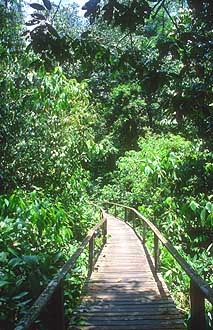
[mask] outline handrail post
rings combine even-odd
[[[124,208],[125,214],[124,213],[124,217],[125,223],[128,219],[128,215],[127,210],[128,212],[127,208]]]
[[[103,224],[103,244],[106,244],[107,240],[107,219],[105,219],[105,222]]]
[[[132,219],[132,225],[134,229],[135,227],[135,214],[133,212]]]
[[[64,294],[63,281],[62,281],[54,293],[47,308],[48,308],[48,328],[54,330],[65,330],[65,326],[64,307]]]
[[[191,310],[190,329],[190,330],[194,330],[198,329],[201,330],[205,330],[205,302],[203,293],[201,291],[197,285],[191,279],[190,284],[190,294]]]
[[[93,265],[94,267],[93,263],[94,259],[93,261],[94,253],[94,234],[93,234],[89,242],[89,273],[90,275],[93,271]]]
[[[143,222],[143,244],[147,243],[146,242],[146,224],[147,223]]]
[[[156,234],[154,234],[154,256],[155,270],[156,274],[159,270],[159,240]]]
[[[117,209],[115,204],[114,212],[114,216],[117,217]]]

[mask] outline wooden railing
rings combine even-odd
[[[59,271],[40,295],[32,306],[29,310],[26,315],[18,324],[15,328],[15,330],[24,330],[37,329],[35,323],[39,318],[42,313],[42,319],[45,319],[45,324],[46,328],[53,330],[65,330],[64,305],[64,298],[63,300],[64,293],[63,284],[65,277],[75,266],[78,258],[84,250],[89,243],[89,246],[88,275],[90,275],[93,270],[94,265],[96,256],[95,255],[95,246],[94,242],[99,233],[103,238],[103,243],[100,250],[106,242],[107,236],[107,219],[104,210],[101,209],[101,216],[102,220],[93,228],[89,231],[86,237],[76,251],[71,257],[64,265]],[[46,315],[51,315],[51,317],[46,317]]]
[[[144,245],[146,241],[146,232],[149,227],[154,234],[154,262],[155,272],[158,272],[159,268],[159,253],[160,249],[159,244],[159,240],[162,243],[190,278],[190,307],[191,311],[190,328],[192,330],[205,330],[205,299],[209,301],[213,305],[213,290],[194,270],[183,258],[171,244],[160,232],[153,223],[141,214],[135,209],[121,204],[110,202],[106,202],[103,204],[113,206],[114,210],[114,216],[116,217],[118,214],[118,209],[120,208],[124,210],[124,214],[123,214],[125,221],[128,221],[135,229],[135,221],[136,217],[142,221],[143,230],[142,241]]]

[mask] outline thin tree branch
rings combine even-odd
[[[131,34],[131,31],[129,32],[123,36],[121,38],[116,45],[115,48],[117,48],[121,41],[127,37]]]
[[[133,42],[132,33],[130,31],[130,42],[132,50],[133,50]]]
[[[62,0],[60,0],[57,7],[55,12],[52,18],[53,21],[60,7]]]
[[[178,33],[181,34],[181,32],[178,26],[178,25],[169,12],[165,5],[163,3],[163,7],[168,16],[176,28]],[[187,59],[189,59],[186,49],[183,43],[182,43],[177,40],[176,39],[176,44],[177,42],[178,46],[182,48]]]
[[[158,7],[152,18],[154,19],[163,5],[164,5],[165,0],[161,0],[163,1],[160,1],[153,7],[151,12],[153,12],[157,6],[158,6]],[[150,14],[151,16],[151,13]]]
[[[177,24],[169,12],[164,3],[163,2],[162,6],[170,19],[171,19],[172,22],[178,31],[179,32],[180,32],[179,28]]]

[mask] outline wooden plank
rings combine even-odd
[[[109,304],[101,305],[94,304],[96,305],[88,305],[80,306],[78,310],[75,312],[79,313],[78,312],[82,313],[86,311],[86,312],[90,313],[91,312],[95,312],[98,314],[108,312],[114,313],[118,313],[119,312],[120,314],[125,313],[146,313],[150,313],[153,315],[160,313],[167,313],[180,314],[177,310],[174,305],[163,304],[159,306],[158,304],[151,306],[131,305],[131,303],[129,303],[125,305],[113,305]]]
[[[80,311],[81,310],[85,308],[87,309],[90,308],[96,308],[96,306],[99,311],[101,306],[102,310],[106,309],[107,310],[119,308],[121,309],[126,307],[132,309],[136,308],[145,309],[151,309],[156,310],[164,308],[165,309],[177,309],[174,303],[171,299],[166,298],[164,299],[156,299],[151,301],[143,300],[135,300],[131,302],[130,300],[122,301],[117,300],[113,301],[98,300],[99,299],[93,300],[86,300],[82,302],[79,306]]]
[[[170,324],[182,324],[183,322],[182,318],[176,313],[171,314],[167,313],[166,314],[162,313],[159,313],[154,315],[150,313],[141,313],[137,312],[139,313],[134,313],[130,314],[126,313],[118,313],[118,315],[114,315],[113,313],[104,314],[100,315],[94,314],[89,313],[81,314],[80,319],[85,321],[86,322],[98,325],[102,325],[107,324],[115,325],[128,324],[128,323],[132,325],[136,324],[137,325],[142,324],[140,325],[147,324],[156,324],[153,322],[158,322],[158,324],[162,323],[163,322],[171,321]]]
[[[121,303],[122,302],[133,302],[131,303],[138,301],[139,303],[153,301],[153,300],[157,301],[161,299],[163,297],[160,295],[155,294],[151,295],[144,295],[146,294],[140,295],[137,294],[133,295],[134,294],[129,295],[125,294],[117,296],[110,294],[104,294],[100,295],[100,294],[95,295],[96,294],[89,296],[83,298],[83,301],[94,301],[92,300],[101,301],[111,301],[115,302],[117,301]],[[166,296],[165,294],[164,298],[168,300],[170,296]]]
[[[153,318],[154,317],[159,314],[174,315],[180,315],[176,308],[173,306],[167,306],[165,303],[165,307],[163,306],[159,307],[158,305],[155,309],[155,307],[141,307],[140,305],[136,306],[130,303],[127,305],[119,305],[115,305],[111,306],[111,305],[106,306],[108,305],[101,306],[101,305],[88,306],[83,306],[76,311],[76,313],[82,313],[87,312],[88,314],[91,313],[95,313],[98,315],[96,316],[103,315],[109,315],[119,313],[119,315],[128,315],[132,314],[153,315]]]
[[[143,299],[148,299],[146,300],[153,299],[158,299],[162,297],[161,295],[156,295],[153,291],[152,295],[150,292],[149,294],[143,293],[142,295],[138,294],[125,294],[125,293],[118,295],[103,293],[102,294],[98,293],[96,294],[94,293],[87,297],[91,298],[89,299],[94,299],[94,298],[98,299],[107,300],[113,300],[115,299],[121,301],[132,301],[134,300],[143,301]],[[164,295],[165,299],[167,297],[168,299],[169,295]]]
[[[148,325],[154,325],[163,326],[167,325],[171,327],[174,326],[174,330],[176,325],[182,325],[183,323],[182,319],[173,319],[169,320],[155,319],[152,318],[148,319],[141,319],[143,318],[138,319],[134,318],[134,319],[123,318],[122,320],[115,319],[115,320],[111,318],[96,320],[98,319],[93,320],[89,318],[87,320],[83,320],[85,325],[89,325],[104,326],[104,325],[108,326],[135,325],[141,325],[139,326]]]
[[[134,288],[131,286],[125,285],[127,286],[115,285],[110,287],[108,286],[103,287],[105,286],[92,285],[88,288],[87,292],[89,295],[94,293],[98,291],[98,294],[102,294],[106,292],[107,290],[107,294],[123,295],[127,295],[131,292],[132,296],[133,295],[137,293],[144,293],[148,295],[150,294],[152,295],[157,293],[158,289],[157,285],[153,282],[153,284],[149,284],[149,286],[136,287]]]
[[[170,303],[174,304],[172,299],[170,298],[172,297],[164,297],[164,298],[159,296],[145,297],[138,297],[133,300],[129,299],[126,296],[126,299],[120,299],[116,298],[112,300],[111,297],[105,297],[104,299],[99,297],[94,297],[96,298],[89,296],[85,296],[82,300],[83,303],[86,302],[90,304],[103,305],[107,304],[118,305],[130,305],[135,306],[133,305],[152,304],[157,304]]]
[[[168,319],[173,318],[177,319],[181,317],[177,310],[174,308],[168,309],[170,308],[162,308],[160,309],[155,309],[157,310],[149,309],[145,309],[134,311],[136,310],[119,309],[108,311],[104,311],[95,309],[91,309],[80,311],[81,315],[81,318],[86,318],[101,319],[103,320],[107,318],[108,319],[116,319],[116,320],[120,319],[122,320],[127,318],[130,319],[132,318],[137,319],[137,318],[142,319],[147,319],[151,317],[151,319],[156,319],[160,318],[161,319],[163,318]]]
[[[95,284],[100,285],[104,285],[104,284],[108,285],[119,284],[124,285],[128,285],[134,288],[134,286],[139,286],[145,285],[151,283],[155,283],[151,277],[139,278],[137,280],[133,280],[130,276],[130,278],[126,278],[126,280],[122,280],[122,278],[116,277],[118,278],[101,279],[97,280],[99,279],[91,280],[92,281],[88,284],[93,285]]]

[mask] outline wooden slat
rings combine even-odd
[[[152,296],[150,297],[142,297],[138,298],[137,296],[134,300],[131,300],[131,296],[130,298],[122,299],[114,298],[112,301],[111,297],[107,296],[103,298],[99,297],[94,297],[86,296],[82,299],[82,301],[85,307],[88,303],[90,306],[95,305],[99,306],[100,305],[112,305],[116,306],[117,305],[121,306],[128,305],[135,306],[133,305],[151,304],[149,303],[156,304],[164,304],[170,303],[174,304],[172,299],[169,297]]]
[[[178,328],[184,329],[183,327],[183,323],[181,319],[174,319],[166,320],[149,318],[151,319],[142,319],[144,318],[136,319],[137,318],[129,319],[124,317],[122,320],[118,319],[114,320],[111,318],[96,320],[88,319],[87,321],[83,319],[82,320],[83,325],[92,325],[98,327],[96,328],[103,326],[108,326],[109,328],[117,326],[121,327],[122,326],[140,326],[142,330],[143,328],[144,330],[144,326],[152,326],[150,327],[156,326],[163,327],[168,326],[174,330],[175,329],[180,329]]]
[[[166,316],[171,315],[179,315],[179,313],[175,307],[173,307],[165,305],[165,308],[163,305],[159,307],[160,306],[154,307],[144,307],[127,304],[129,305],[119,306],[112,306],[108,305],[100,306],[92,306],[87,308],[85,307],[79,310],[82,316],[84,312],[88,314],[86,315],[90,315],[91,313],[95,313],[96,316],[111,315],[117,316],[134,315],[152,315],[152,317],[156,317],[157,315],[162,314]]]
[[[137,324],[154,324],[158,322],[159,324],[162,322],[167,323],[171,320],[174,324],[182,324],[182,320],[180,316],[179,317],[177,313],[170,313],[166,312],[166,315],[164,312],[152,314],[150,313],[141,312],[135,313],[123,313],[119,312],[121,313],[102,313],[101,315],[97,315],[97,313],[92,313],[94,314],[89,313],[81,314],[81,320],[85,320],[86,323],[90,323],[98,325],[108,324],[115,325],[128,324],[128,323],[132,325]]]
[[[157,307],[159,308],[141,308],[140,306],[136,306],[126,305],[125,308],[117,307],[115,309],[115,307],[108,309],[104,306],[99,306],[99,308],[96,307],[92,308],[87,308],[89,309],[84,308],[78,312],[81,312],[81,317],[86,315],[86,317],[93,315],[97,317],[101,317],[106,316],[109,318],[111,316],[118,316],[124,318],[122,317],[129,316],[138,316],[143,317],[148,315],[152,317],[153,318],[158,318],[160,314],[161,315],[165,316],[166,318],[175,315],[175,317],[180,316],[176,309],[171,307],[167,308],[161,307],[163,308]]]
[[[140,326],[142,325],[127,325],[117,326],[119,325],[113,326],[112,325],[108,326],[104,325],[100,326],[93,325],[87,326],[89,325],[74,326],[73,325],[72,330],[94,330],[174,330],[174,328],[170,328],[172,327],[168,325],[158,325],[160,324],[155,325],[151,324],[153,325],[143,325],[143,327]],[[176,325],[175,329],[177,330],[182,330],[184,329],[182,325]]]
[[[171,298],[167,287],[162,279],[161,275],[152,272],[153,267],[150,263],[150,257],[148,258],[143,246],[132,229],[123,222],[113,217],[108,215],[107,218],[109,238],[97,261],[90,279],[87,284],[82,302],[77,311],[75,318],[71,321],[69,329],[98,329],[102,330],[149,329],[166,329],[175,330],[184,329],[183,321],[180,314]],[[80,321],[80,325],[74,324]]]
[[[85,330],[94,330],[92,329],[99,330],[174,330],[174,328],[171,328],[171,326],[163,324],[164,325],[158,325],[160,324],[155,325],[151,324],[152,325],[143,325],[143,327],[140,326],[142,325],[127,325],[117,326],[119,325],[113,326],[112,325],[108,326],[104,325],[100,326],[93,325],[87,326],[89,325],[74,326],[73,325],[72,330],[80,330],[78,329]],[[176,325],[176,330],[182,330],[184,329],[182,325]]]

